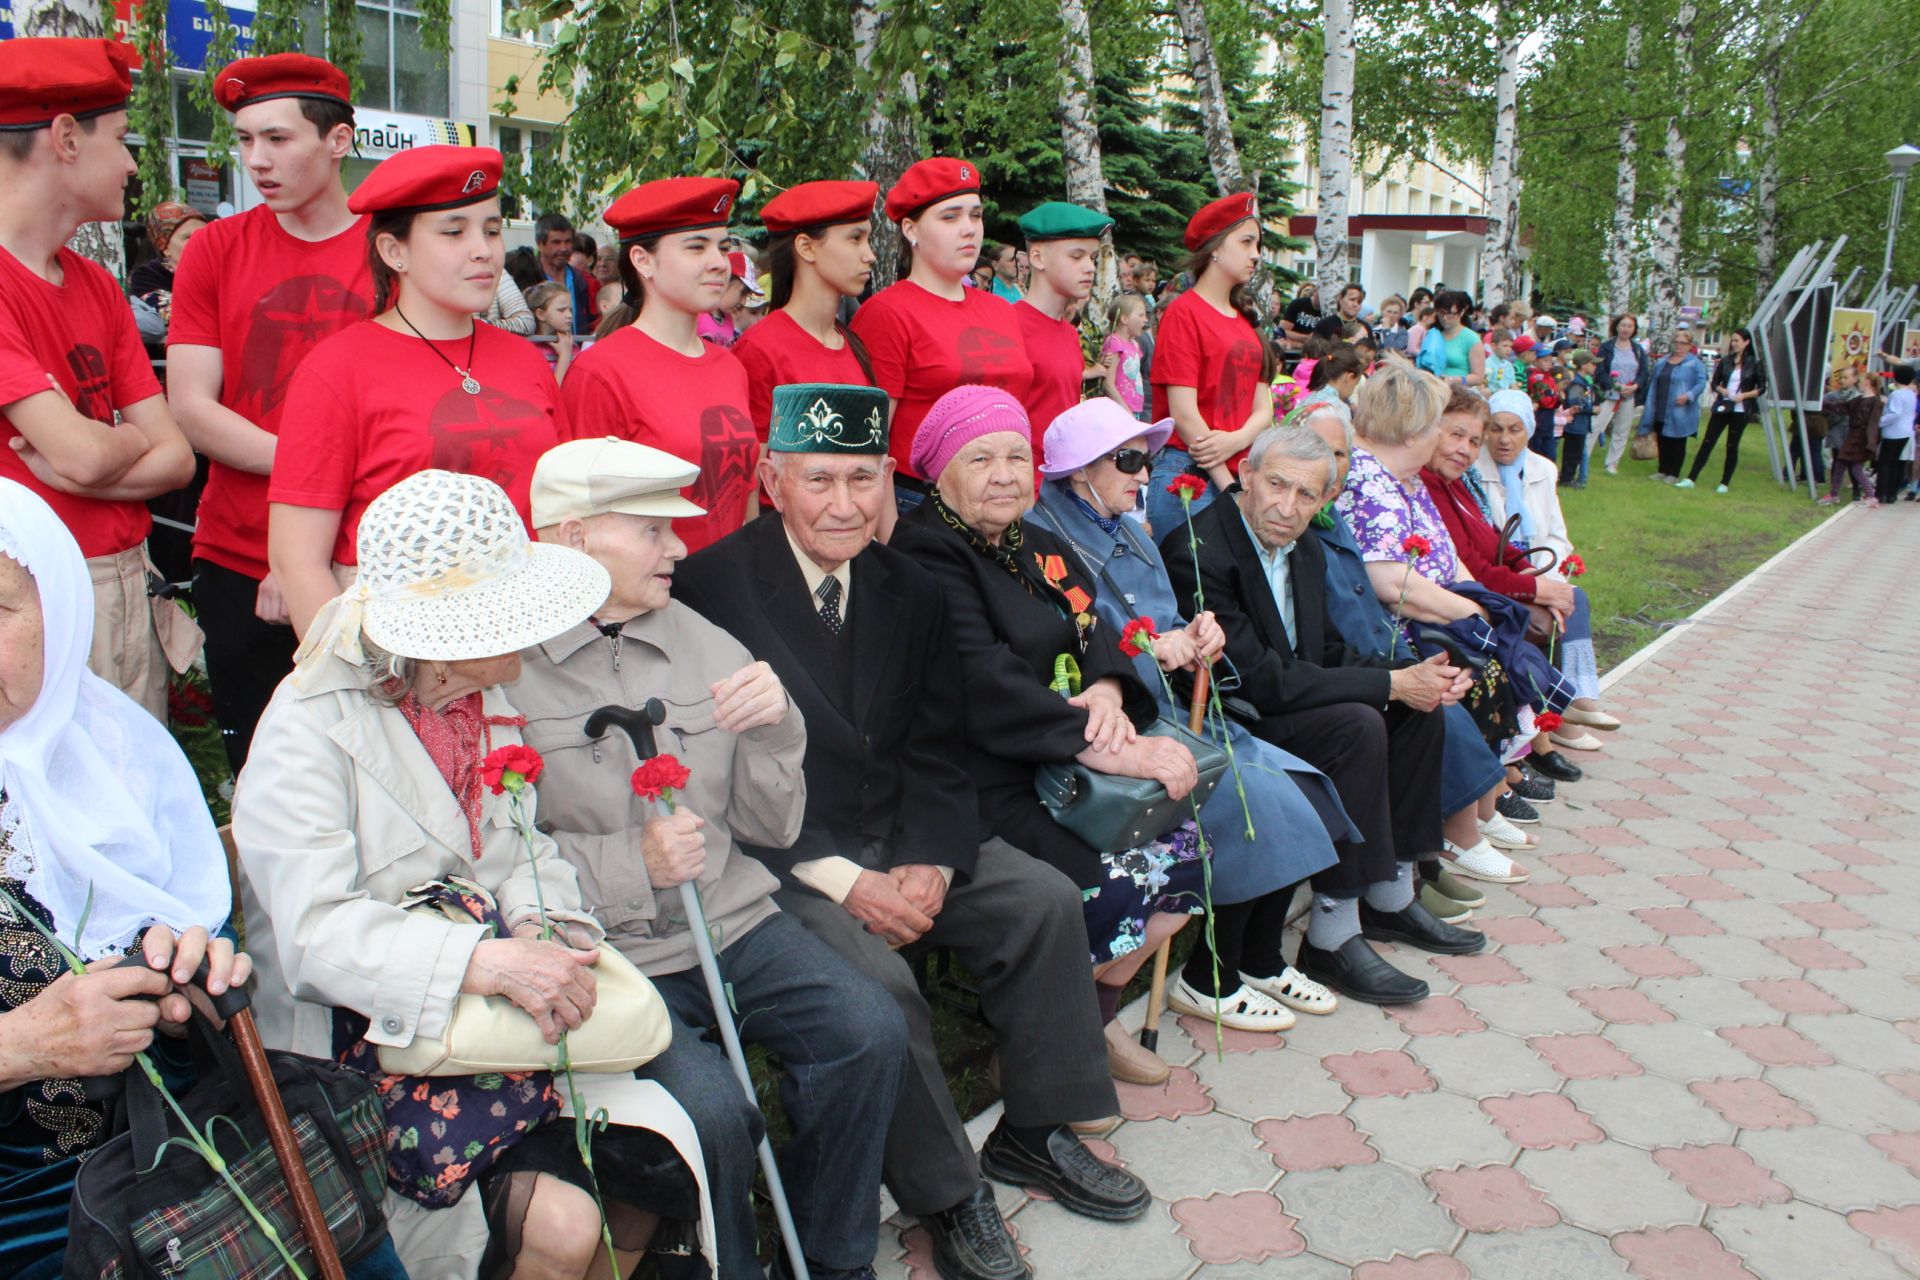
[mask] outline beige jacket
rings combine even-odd
[[[545,837],[536,837],[532,861],[510,818],[507,797],[485,796],[482,813],[483,856],[475,862],[466,819],[431,759],[399,711],[367,696],[367,670],[333,658],[302,688],[285,679],[261,719],[233,801],[233,831],[241,862],[247,946],[256,966],[255,1016],[266,1045],[324,1058],[332,1056],[332,1008],[344,1006],[370,1018],[369,1042],[398,1045],[443,1033],[483,927],[403,911],[395,904],[415,885],[456,873],[491,889],[510,925],[536,913],[535,874],[552,917],[600,927],[582,911],[575,874]],[[430,1211],[390,1193],[386,1199],[396,1243],[414,1280],[457,1280],[475,1274],[487,1235],[476,1193],[449,1209]],[[658,1130],[674,1141],[693,1171],[705,1171],[690,1121],[663,1091],[627,1077],[594,1079],[613,1120]],[[489,717],[518,714],[497,687],[482,696]],[[494,746],[521,741],[515,728],[495,727]]]
[[[679,807],[706,819],[707,864],[698,885],[717,951],[779,910],[771,899],[778,882],[762,863],[741,851],[738,841],[783,848],[796,840],[805,816],[805,723],[790,699],[782,722],[735,736],[716,727],[711,686],[754,660],[733,637],[676,602],[628,621],[617,639],[605,636],[590,621],[523,653],[523,670],[512,696],[527,718],[526,738],[545,758],[540,823],[578,873],[585,901],[622,953],[648,974],[666,974],[692,968],[697,962],[677,889],[655,891],[640,850],[640,831],[651,805],[634,795],[629,780],[639,760],[627,735],[617,728],[598,740],[586,739],[583,726],[593,711],[607,704],[632,709],[657,696],[667,705],[666,722],[655,730],[658,750],[676,755],[691,771],[687,787],[675,797]]]

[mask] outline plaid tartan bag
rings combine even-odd
[[[72,1198],[64,1273],[67,1280],[131,1280],[153,1276],[191,1280],[267,1280],[289,1274],[285,1262],[229,1186],[195,1150],[184,1149],[179,1120],[136,1064],[124,1075],[123,1130],[93,1153],[81,1167]],[[379,1247],[386,1237],[384,1205],[386,1122],[367,1078],[337,1063],[271,1050],[267,1057],[317,1197],[344,1266],[350,1267]],[[245,1194],[272,1224],[308,1277],[320,1273],[300,1230],[292,1198],[269,1141],[266,1127],[233,1044],[196,1012],[189,1032],[201,1071],[198,1082],[179,1102],[201,1133],[208,1133]]]

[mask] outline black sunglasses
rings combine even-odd
[[[1121,473],[1133,475],[1147,467],[1151,459],[1149,454],[1144,450],[1132,448],[1123,448],[1107,457]]]

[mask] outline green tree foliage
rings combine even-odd
[[[169,49],[166,37],[167,0],[145,0],[138,11],[130,39],[142,62],[129,105],[129,124],[145,141],[139,152],[140,212],[147,213],[157,204],[175,198],[169,142],[174,133],[174,120]]]

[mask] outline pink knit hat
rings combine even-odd
[[[910,465],[922,478],[935,483],[963,446],[983,436],[1001,432],[1015,432],[1031,438],[1031,422],[1017,398],[1002,389],[981,385],[961,385],[936,400],[918,426],[911,449]]]

